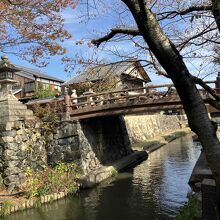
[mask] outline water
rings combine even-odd
[[[40,208],[36,209],[31,209],[13,214],[5,218],[8,220],[125,220],[152,220],[173,219],[179,209],[187,200],[187,194],[190,189],[187,184],[189,178],[194,165],[200,153],[201,146],[193,143],[190,136],[176,140],[164,147],[154,152],[150,155],[148,160],[128,171],[120,174],[116,177],[107,181],[94,189],[82,191],[78,196],[70,197],[52,203],[44,205]]]

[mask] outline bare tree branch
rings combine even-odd
[[[192,6],[188,8],[178,11],[168,11],[162,12],[157,14],[157,16],[161,16],[159,20],[166,19],[166,18],[171,19],[179,15],[185,15],[192,12],[207,11],[211,11],[212,9],[212,5],[210,4],[208,5]]]
[[[211,98],[207,98],[205,101],[212,106],[217,109],[220,109],[220,105],[219,101],[217,101]]]
[[[191,75],[192,80],[197,84],[199,85],[203,88],[217,100],[215,101],[220,101],[220,97],[216,92],[216,91],[209,86],[201,79],[195,76],[193,76]]]
[[[138,29],[122,28],[112,28],[114,29],[110,29],[112,30],[104,36],[99,38],[95,39],[92,40],[91,43],[97,46],[98,48],[100,44],[109,40],[114,37],[114,36],[118,34],[122,34],[136,36],[140,35],[140,33]]]
[[[194,35],[187,39],[183,42],[180,44],[176,46],[181,48],[179,49],[182,50],[185,46],[187,44],[191,41],[199,37],[203,36],[203,35],[212,31],[217,30],[217,28],[211,28],[208,26],[207,28],[203,30],[199,33],[198,33],[195,35]]]

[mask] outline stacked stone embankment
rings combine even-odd
[[[184,125],[186,125],[186,121],[179,120],[179,117],[175,115],[164,115],[157,114],[153,115],[139,115],[125,116],[125,121],[127,128],[131,144],[133,149],[141,150],[145,150],[149,153],[153,151],[175,139],[185,135],[191,132],[189,128]]]

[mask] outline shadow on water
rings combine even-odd
[[[68,197],[59,201],[44,205],[40,208],[27,210],[13,214],[4,219],[11,220],[70,220],[140,220],[145,219],[154,220],[173,219],[179,209],[187,200],[186,196],[189,190],[187,183],[194,165],[200,153],[201,146],[192,142],[191,136],[186,136],[170,143],[166,146],[152,153],[147,160],[134,168],[120,174],[116,177],[108,180],[94,189],[81,191],[77,196],[72,197]]]

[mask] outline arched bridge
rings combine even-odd
[[[53,102],[57,102],[61,104],[65,111],[69,112],[70,115],[73,120],[77,120],[103,116],[118,115],[122,115],[138,113],[145,113],[150,114],[158,112],[164,111],[168,113],[175,112],[183,113],[183,108],[179,97],[177,93],[172,84],[166,84],[164,85],[150,86],[138,88],[120,90],[116,91],[99,93],[87,92],[83,95],[78,97],[72,97],[67,95],[63,98],[54,99],[50,100],[44,100],[28,103],[28,105],[32,105],[37,102],[43,105]],[[200,90],[200,94],[205,101],[208,97],[208,94],[204,90]]]

